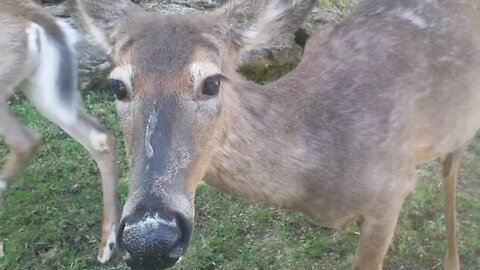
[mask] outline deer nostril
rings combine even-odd
[[[148,265],[155,265],[157,270],[173,266],[184,253],[185,249],[183,242],[183,234],[182,227],[178,218],[167,220],[160,218],[158,214],[151,215],[146,213],[142,218],[133,222],[129,221],[122,224],[121,229],[118,236],[121,249],[124,249],[125,253],[124,260],[132,268],[148,269]]]

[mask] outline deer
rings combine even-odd
[[[173,266],[185,253],[192,237],[195,192],[201,180],[219,190],[258,204],[273,205],[283,209],[301,212],[320,225],[335,228],[350,222],[357,222],[360,232],[357,249],[352,262],[352,269],[381,269],[405,198],[415,189],[417,165],[440,159],[443,169],[447,247],[443,269],[460,269],[456,235],[456,190],[462,154],[480,126],[480,0],[449,1],[445,0],[414,1],[376,0],[361,0],[343,20],[318,28],[308,40],[301,61],[297,67],[277,81],[259,86],[236,73],[240,55],[247,50],[268,45],[275,36],[296,30],[316,1],[302,0],[231,1],[207,14],[190,15],[148,13],[127,0],[70,0],[69,7],[81,31],[109,53],[116,65],[107,81],[116,96],[117,111],[129,158],[129,190],[117,234],[117,244],[125,262],[133,269],[164,269]]]
[[[0,103],[0,133],[10,150],[4,167],[0,172],[0,194],[4,192],[9,184],[27,168],[41,142],[39,134],[21,123],[10,111],[7,99],[17,91],[23,93],[42,115],[57,125],[87,149],[98,166],[102,179],[103,201],[103,215],[101,229],[101,240],[98,253],[98,260],[103,263],[109,260],[116,242],[116,237],[120,216],[120,207],[117,192],[117,158],[115,137],[95,119],[87,114],[82,106],[80,93],[77,89],[77,60],[74,46],[78,36],[75,30],[65,22],[56,19],[35,2],[28,0],[0,0],[0,52],[2,61],[0,63]]]

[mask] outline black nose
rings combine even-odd
[[[173,266],[184,253],[188,243],[185,230],[183,219],[178,215],[169,215],[173,218],[169,219],[161,218],[158,213],[146,213],[140,218],[125,218],[121,225],[118,235],[120,246],[125,252],[124,259],[128,266],[134,269],[140,269],[144,270],[151,269],[165,269]]]

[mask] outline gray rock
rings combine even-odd
[[[295,39],[294,34],[288,34],[277,37],[268,48],[257,49],[248,51],[242,54],[240,61],[239,72],[249,79],[258,83],[264,83],[276,80],[295,67],[301,59],[303,50],[301,46],[295,43]]]
[[[79,39],[76,45],[77,55],[79,70],[79,85],[81,90],[90,89],[96,86],[104,80],[108,75],[111,69],[111,63],[109,58],[104,51],[85,39],[85,37],[79,34]],[[62,20],[68,23],[75,28],[72,18],[62,19]]]
[[[301,58],[302,52],[302,47],[295,43],[295,37],[292,33],[276,37],[268,48],[257,49],[248,51],[241,55],[239,70],[242,74],[251,80],[262,83],[272,81],[277,79],[297,65]],[[183,14],[194,13],[206,13],[222,5],[225,0],[174,0],[170,1],[143,1],[139,4],[146,10],[155,11],[168,14],[177,13]],[[313,15],[305,25],[304,27],[310,31],[313,29],[313,25],[323,17],[318,15]],[[309,34],[305,37],[308,38]]]
[[[43,7],[46,9],[52,14],[57,17],[69,17],[66,6],[63,2],[62,4],[54,5],[50,5]]]
[[[244,53],[241,57],[241,64],[238,70],[248,78],[257,82],[266,82],[275,80],[296,66],[300,60],[302,55],[302,48],[309,36],[318,25],[338,20],[340,16],[333,12],[326,11],[316,6],[309,16],[296,34],[281,35],[275,39],[269,48],[254,50]],[[111,64],[107,55],[100,49],[92,45],[84,39],[82,37],[77,45],[79,62],[80,76],[80,85],[82,89],[88,89],[94,87],[107,76],[111,68]],[[168,0],[147,1],[133,1],[139,3],[145,10],[158,12],[168,14],[173,14],[206,13],[220,6],[225,0]],[[64,17],[68,15],[64,4],[45,7],[54,15],[60,17]],[[69,18],[65,20],[72,24],[72,20]]]
[[[112,66],[110,61],[107,55],[100,49],[94,46],[90,43],[83,39],[81,39],[76,45],[79,68],[79,81],[81,90],[88,89],[92,88],[96,86],[104,80],[108,76]]]
[[[303,29],[310,35],[318,26],[319,25],[335,22],[339,20],[340,20],[341,16],[340,14],[330,10],[324,10],[319,7],[314,7],[312,11],[305,21],[302,25],[301,29]]]

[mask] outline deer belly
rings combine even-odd
[[[475,135],[480,126],[480,115],[474,119],[467,119],[463,120],[463,123],[459,123],[447,131],[431,134],[430,139],[428,135],[421,136],[421,140],[416,140],[414,154],[415,160],[418,165],[444,156],[460,148],[469,142]]]

